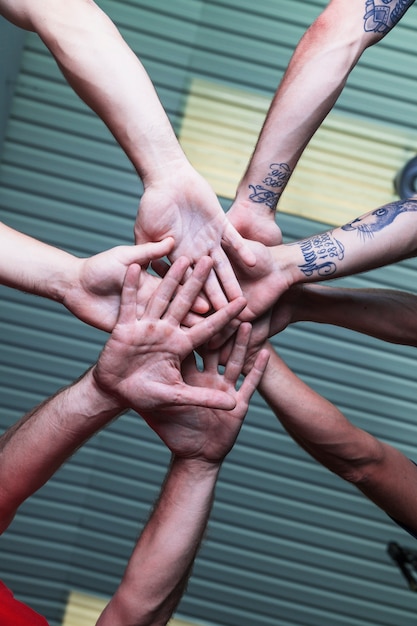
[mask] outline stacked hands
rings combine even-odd
[[[293,438],[329,469],[358,482],[359,488],[391,516],[414,529],[416,515],[409,503],[417,500],[407,486],[404,497],[390,499],[384,476],[380,481],[374,467],[387,467],[387,477],[410,476],[416,485],[415,464],[351,426],[341,413],[296,378],[266,341],[289,324],[302,320],[335,324],[395,342],[415,344],[415,300],[408,294],[337,289],[308,284],[369,270],[417,255],[417,198],[392,202],[345,225],[286,245],[275,221],[275,208],[306,145],[336,101],[362,52],[384,37],[415,1],[392,3],[386,25],[375,18],[378,3],[365,3],[331,0],[300,41],[272,101],[254,151],[229,211],[225,214],[212,188],[187,160],[145,68],[105,13],[91,0],[60,3],[50,1],[0,0],[0,14],[21,28],[36,32],[51,52],[69,85],[108,127],[138,173],[144,189],[134,227],[135,246],[119,246],[83,260],[0,224],[0,283],[60,302],[80,320],[111,334],[95,365],[74,383],[32,410],[0,437],[0,533],[7,528],[21,503],[42,486],[80,445],[129,407],[138,412],[172,452],[171,464],[157,504],[134,549],[120,586],[97,622],[97,626],[158,626],[166,624],[181,596],[206,526],[220,465],[236,440],[252,395],[257,387]],[[351,472],[350,444],[353,440],[367,480],[364,487],[360,472]],[[0,623],[5,621],[0,597]]]

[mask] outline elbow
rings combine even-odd
[[[374,482],[379,473],[385,457],[383,446],[379,441],[370,436],[366,438],[365,446],[358,449],[352,448],[351,453],[346,452],[331,469],[343,479],[361,490],[366,490],[366,486]]]

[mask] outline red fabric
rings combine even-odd
[[[46,619],[32,609],[30,607],[15,599],[12,592],[0,581],[0,626],[48,626]]]

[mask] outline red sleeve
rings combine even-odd
[[[46,619],[25,604],[15,599],[12,592],[0,581],[0,622],[1,626],[48,626]]]

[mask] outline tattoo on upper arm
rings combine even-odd
[[[398,22],[415,0],[365,0],[364,28],[365,32],[371,32],[385,34],[398,23]]]
[[[273,211],[276,209],[280,197],[292,173],[292,171],[287,163],[271,163],[269,173],[262,181],[262,185],[249,185],[249,189],[253,192],[249,195],[249,199],[255,203],[264,204]]]
[[[304,263],[298,266],[301,271],[306,277],[310,277],[315,274],[321,277],[329,277],[335,273],[337,269],[337,261],[343,260],[344,256],[344,247],[341,242],[334,238],[332,230],[325,233],[316,235],[297,243],[303,255]]]
[[[400,200],[388,204],[364,215],[341,227],[344,231],[357,231],[358,235],[364,239],[369,238],[373,238],[375,233],[383,229],[392,223],[399,214],[406,212],[413,212],[417,211],[417,200]]]

